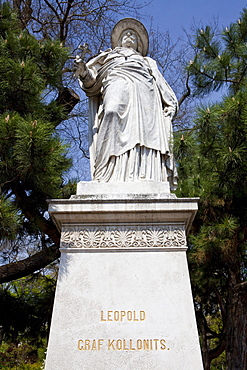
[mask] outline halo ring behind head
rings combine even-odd
[[[142,23],[137,20],[133,18],[124,18],[119,21],[114,27],[112,31],[111,38],[112,49],[118,46],[120,46],[119,41],[124,31],[130,29],[137,33],[138,39],[138,50],[143,56],[147,55],[148,49],[149,40],[147,31],[145,27]]]

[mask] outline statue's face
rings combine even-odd
[[[138,39],[136,33],[132,30],[127,30],[123,32],[123,34],[121,42],[121,46],[124,47],[128,48],[132,48],[136,50],[137,50],[138,44]]]

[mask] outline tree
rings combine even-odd
[[[202,347],[205,370],[210,369],[210,362],[225,350],[226,356],[226,368],[232,370],[247,368],[247,317],[246,313],[247,295],[246,267],[247,223],[247,112],[246,104],[247,98],[247,9],[244,9],[239,20],[231,25],[220,33],[208,26],[197,31],[194,47],[195,55],[188,68],[194,88],[194,93],[204,96],[210,92],[225,88],[226,93],[221,102],[198,108],[195,124],[191,130],[185,131],[177,138],[177,157],[179,161],[180,184],[178,192],[178,196],[200,196],[200,205],[189,246],[189,258],[198,324],[202,340]],[[216,330],[210,325],[221,313],[221,321]]]
[[[13,282],[1,285],[0,290],[0,368],[29,368],[27,364],[36,363],[35,368],[40,369],[46,347],[47,337],[49,330],[52,312],[54,295],[56,283],[56,271],[51,269],[52,275],[45,275],[40,273],[31,275]]]
[[[57,124],[66,118],[74,103],[69,105],[65,104],[63,98],[64,92],[60,84],[63,65],[68,57],[68,51],[58,42],[48,40],[41,42],[24,30],[20,30],[15,14],[7,3],[3,3],[0,9],[0,168],[1,190],[0,215],[1,229],[1,250],[11,243],[17,248],[22,241],[28,242],[30,246],[38,245],[39,250],[36,256],[30,256],[22,262],[13,262],[2,266],[0,272],[0,282],[15,279],[45,266],[59,256],[58,252],[60,236],[53,223],[47,215],[47,198],[60,196],[66,188],[63,182],[63,175],[69,168],[71,161],[67,155],[67,150],[56,132]],[[57,93],[52,97],[46,94],[51,86]],[[75,102],[79,101],[75,96]]]
[[[47,333],[49,329],[51,319],[56,281],[56,276],[40,274],[34,274],[29,276],[7,284],[3,284],[0,288],[0,312],[1,342],[3,341],[15,344],[17,346],[24,341],[29,342],[29,344],[43,345],[43,341],[47,339]]]

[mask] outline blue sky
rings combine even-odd
[[[188,32],[190,31],[190,27],[193,22],[197,24],[204,25],[209,24],[214,19],[218,19],[219,25],[225,27],[238,19],[243,8],[247,6],[247,1],[241,0],[155,0],[145,9],[145,13],[153,16],[154,24],[159,27],[160,31],[169,31],[171,38],[175,42],[177,38],[183,35],[183,28]]]

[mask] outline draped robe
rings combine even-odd
[[[128,48],[118,47],[113,50],[109,49],[88,62],[87,67],[95,77],[93,85],[86,88],[81,81],[81,86],[89,97],[89,135],[91,168],[92,180],[101,182],[120,181],[126,182],[131,181],[169,181],[171,190],[176,189],[177,174],[172,151],[172,129],[171,118],[177,110],[177,100],[172,90],[159,71],[155,61],[148,57],[144,57],[134,50]],[[169,115],[165,116],[164,111],[169,111]]]

